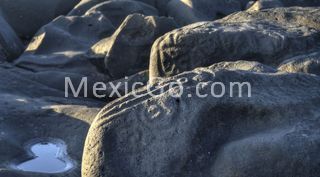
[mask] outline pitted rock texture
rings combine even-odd
[[[318,0],[294,0],[296,1],[288,0],[257,0],[256,2],[252,4],[248,10],[250,11],[254,11],[271,8],[282,7],[289,7],[294,6],[307,7],[320,6],[320,1]]]
[[[308,73],[313,74],[320,75],[320,53],[319,51],[317,52],[313,52],[311,53],[298,56],[292,58],[284,61],[284,62],[279,65],[278,70],[292,73],[302,72],[303,73]]]
[[[218,21],[197,23],[172,31],[161,37],[154,43],[151,51],[149,72],[151,79],[155,77],[165,77],[170,76],[202,66],[207,66],[222,61],[249,60],[256,61],[275,66],[281,63],[286,58],[313,50],[318,48],[320,43],[319,37],[320,23],[319,19],[320,11],[318,8],[301,8],[282,8],[266,10],[258,12],[242,12],[236,13]]]
[[[102,176],[135,177],[167,177],[171,176],[202,177],[230,177],[234,176],[245,177],[251,176],[260,177],[268,177],[275,176],[292,177],[309,176],[316,177],[319,173],[319,160],[320,134],[319,130],[320,122],[319,112],[320,100],[320,78],[314,75],[277,73],[263,73],[240,70],[231,67],[224,69],[213,67],[211,68],[200,68],[168,78],[152,87],[151,92],[158,96],[149,96],[147,89],[138,90],[141,97],[134,97],[132,93],[107,105],[96,117],[90,129],[86,140],[82,165],[82,177]],[[197,85],[202,82],[199,92],[203,94],[210,94],[213,82],[225,83],[226,89],[226,94],[220,98],[209,96],[202,98],[195,96]],[[243,87],[243,92],[233,90],[233,98],[228,87],[230,82],[246,82],[251,83],[251,97],[248,97],[247,91],[249,87]],[[178,81],[183,85],[183,93],[181,97],[177,98],[170,96],[178,92],[178,86],[169,89],[170,83]],[[237,94],[243,93],[242,98]],[[161,88],[165,92],[160,93]]]

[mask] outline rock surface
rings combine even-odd
[[[0,32],[0,61],[12,61],[12,60],[17,58],[23,51],[24,46],[16,34],[11,27],[1,15],[0,13],[0,27],[1,25]]]
[[[171,0],[167,6],[167,11],[168,15],[174,17],[177,22],[182,25],[185,25],[201,21],[206,21],[221,18],[234,12],[241,11],[245,5],[249,1],[245,0],[191,0]]]
[[[294,0],[296,1],[288,0],[258,0],[247,10],[252,11],[254,11],[271,8],[282,7],[289,7],[294,6],[307,7],[320,6],[320,1],[318,0]]]
[[[32,72],[17,68],[10,64],[0,63],[0,74],[6,77],[1,77],[0,82],[0,145],[0,177],[33,177],[50,176],[47,174],[43,174],[24,172],[20,172],[12,169],[8,166],[15,161],[19,157],[27,156],[28,152],[24,148],[25,143],[33,139],[52,137],[61,139],[67,143],[69,155],[75,160],[78,165],[72,171],[62,174],[50,174],[51,177],[65,176],[76,177],[80,177],[80,166],[83,147],[81,146],[84,142],[87,131],[93,118],[97,113],[102,104],[94,100],[80,98],[76,99],[68,98],[64,98],[64,92],[48,87],[39,83]]]
[[[320,9],[318,0],[262,0],[257,3],[247,0],[42,0],[0,0],[0,112],[0,177],[210,177],[319,177],[320,151],[320,53]],[[56,138],[61,139],[66,143],[69,156],[76,161],[75,169],[55,174],[20,171],[14,166],[32,155],[25,148],[25,143],[38,138],[45,139]],[[178,26],[203,21],[170,31]],[[28,48],[20,56],[25,44]],[[180,88],[184,93],[178,97]],[[304,6],[286,8],[282,6]],[[43,165],[52,166],[49,162]]]
[[[119,3],[125,6],[128,6],[125,8],[132,7],[130,8],[134,7],[131,5],[135,5],[136,7],[133,8],[137,8],[137,6],[144,6],[147,5],[155,7],[157,3],[158,0],[83,0],[68,14],[71,15],[82,15],[95,6],[99,6],[99,4],[108,3],[115,4],[119,4]],[[167,0],[162,0],[165,1]],[[119,2],[122,1],[124,2]],[[130,1],[132,2],[127,2]],[[125,2],[124,4],[122,3]],[[120,8],[119,6],[118,8]],[[116,2],[118,3],[115,3]],[[139,3],[136,3],[137,2]],[[126,4],[128,5],[125,5]]]
[[[66,14],[80,1],[78,0],[20,0],[0,0],[0,11],[2,10],[3,14],[8,22],[16,32],[19,37],[26,38],[30,38],[44,25],[48,23],[56,17],[60,15]]]
[[[95,6],[90,9],[85,13],[88,14],[95,13],[98,11],[100,12],[110,20],[115,27],[118,27],[128,15],[136,13],[139,13],[145,15],[153,15],[157,17],[158,13],[157,9],[153,8],[153,7],[141,2],[129,0],[109,0],[111,1],[106,1]]]
[[[102,40],[96,44],[91,48],[91,55],[94,55],[96,57],[105,57],[105,69],[107,74],[112,78],[117,79],[134,74],[140,71],[148,69],[150,52],[152,43],[159,37],[168,32],[178,27],[173,19],[168,18],[164,17],[148,16],[144,16],[140,14],[134,14],[128,16],[121,25],[115,32],[112,36]]]
[[[320,52],[313,52],[313,53],[297,56],[287,60],[280,64],[280,65],[278,68],[278,70],[292,73],[302,72],[303,73],[308,73],[313,74],[320,75]]]
[[[241,12],[230,15],[223,19],[213,22],[205,22],[193,24],[170,32],[158,39],[153,45],[151,52],[149,69],[151,78],[171,76],[201,66],[205,66],[222,61],[245,60],[259,61],[265,64],[276,65],[280,64],[284,59],[319,47],[320,42],[319,38],[320,22],[319,20],[320,12],[319,8],[302,8],[297,7],[293,8],[282,8],[266,10],[258,12]]]
[[[276,176],[291,177],[310,176],[314,177],[319,174],[320,120],[319,113],[320,99],[320,78],[312,75],[299,74],[261,73],[235,70],[230,68],[222,69],[199,68],[193,71],[183,73],[160,82],[152,91],[156,96],[151,96],[145,89],[138,92],[142,96],[137,98],[130,94],[107,105],[97,116],[90,128],[86,141],[82,165],[82,177],[98,176],[105,177],[110,176],[125,177],[129,176],[136,177],[158,177],[181,176],[191,177],[198,176],[228,177],[233,176],[243,177],[254,176]],[[199,92],[210,94],[214,81],[224,83],[227,88],[225,96],[218,98],[210,95],[202,98],[196,96],[196,86],[202,82]],[[238,97],[239,91],[235,91],[233,97],[229,97],[231,93],[228,87],[229,82],[247,82],[251,84],[251,98],[247,94],[248,88],[243,87],[243,97]],[[183,95],[179,98],[175,98],[170,95],[179,92],[177,86],[170,89],[169,83],[179,81],[183,86]],[[160,95],[160,89],[165,90]]]
[[[109,79],[94,65],[94,61],[91,61],[85,56],[90,47],[103,38],[112,34],[114,30],[114,28],[110,21],[103,15],[97,12],[97,13],[87,15],[66,17],[64,16],[59,17],[49,24],[43,27],[37,34],[27,48],[24,54],[15,62],[16,66],[37,72],[37,76],[41,78],[41,83],[57,89],[64,90],[65,77],[70,77],[75,82],[80,82],[83,77],[88,77],[89,82],[104,81]],[[52,79],[48,81],[47,76]]]

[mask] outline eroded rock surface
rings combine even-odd
[[[241,12],[230,15],[223,19],[213,22],[205,22],[197,23],[172,31],[161,37],[153,44],[150,59],[150,65],[149,69],[151,78],[171,76],[200,66],[205,66],[222,61],[245,60],[259,61],[265,64],[273,65],[277,65],[290,56],[297,55],[319,47],[320,40],[319,36],[320,24],[319,18],[320,14],[319,8],[282,8],[266,10],[259,12]]]
[[[90,9],[85,13],[87,14],[94,13],[98,11],[100,12],[110,20],[115,27],[118,27],[128,15],[136,13],[139,13],[145,15],[152,15],[157,16],[158,14],[158,10],[153,7],[141,2],[130,0],[109,0],[111,1],[106,1],[95,6]]]
[[[320,136],[319,132],[320,120],[319,113],[320,99],[320,78],[315,75],[276,73],[247,72],[244,68],[252,69],[252,63],[241,62],[245,67],[234,64],[235,67],[216,67],[225,65],[232,66],[228,63],[221,63],[209,68],[199,68],[193,71],[183,73],[160,82],[151,92],[157,96],[150,96],[146,89],[138,91],[141,96],[137,98],[130,94],[109,104],[98,114],[89,131],[86,141],[82,165],[82,177],[88,177],[97,176],[138,177],[142,176],[153,177],[185,176],[189,177],[200,176],[228,177],[235,176],[243,177],[254,176],[281,176],[286,177],[315,176],[319,174],[319,154]],[[198,91],[202,94],[210,94],[213,82],[223,82],[226,87],[226,94],[220,98],[209,96],[202,98],[196,96],[196,86],[201,82],[203,87]],[[228,86],[230,82],[251,82],[252,96],[248,98],[247,89],[243,88],[243,94],[240,98],[236,90],[232,98]],[[180,81],[183,86],[183,95],[179,98],[175,98],[170,95],[178,92],[178,86],[170,89],[169,82]],[[236,68],[243,68],[242,71]],[[165,90],[160,94],[161,89]]]
[[[246,0],[190,0],[171,0],[167,6],[167,11],[168,15],[174,17],[177,22],[182,25],[185,25],[201,21],[210,21],[221,18],[234,12],[241,11],[245,6],[248,1]]]
[[[69,17],[63,16],[59,17],[49,24],[43,27],[37,34],[27,48],[25,52],[15,63],[18,66],[36,72],[42,83],[54,88],[64,90],[65,86],[65,77],[70,77],[75,84],[79,84],[83,77],[89,77],[88,81],[93,83],[97,81],[105,81],[109,79],[103,75],[94,64],[94,61],[90,61],[85,55],[92,45],[104,38],[111,35],[114,31],[114,28],[110,21],[103,15],[97,12],[92,14],[80,16],[73,16]],[[51,80],[46,79],[49,76]]]
[[[102,40],[96,44],[91,48],[91,53],[92,57],[100,57],[105,58],[105,69],[107,74],[112,78],[117,79],[134,74],[140,71],[148,69],[151,46],[156,39],[167,32],[176,29],[177,25],[173,19],[164,17],[148,16],[144,16],[140,14],[134,14],[129,16],[124,20],[122,24],[115,32],[112,36]]]
[[[83,147],[81,145],[84,141],[87,131],[94,117],[98,112],[102,104],[100,102],[82,98],[73,99],[64,97],[64,92],[51,88],[39,83],[33,72],[28,71],[12,66],[11,64],[1,63],[0,68],[1,79],[0,80],[0,145],[0,176],[13,177],[41,177],[52,176],[57,177],[61,176],[80,177],[80,166]],[[76,168],[68,172],[61,174],[42,174],[27,172],[20,172],[10,168],[10,164],[20,158],[29,157],[28,152],[24,149],[25,143],[33,139],[44,138],[48,137],[59,138],[66,142],[68,146],[69,155],[77,162]]]
[[[44,25],[48,23],[58,16],[60,15],[67,14],[80,0],[31,0],[0,0],[0,11],[2,10],[3,14],[5,18],[15,31],[19,37],[28,38],[32,38],[35,33]]]
[[[289,7],[294,6],[307,7],[320,6],[320,1],[318,0],[298,0],[294,1],[290,0],[259,0],[252,4],[252,6],[247,10],[252,11],[254,11],[271,8],[282,7]]]
[[[130,10],[137,11],[135,10],[140,10],[140,13],[141,11],[150,9],[150,6],[156,7],[154,6],[158,3],[156,3],[157,0],[110,0],[83,0],[68,14],[71,15],[82,15],[86,13],[89,9],[96,7],[101,7],[101,4],[107,4],[103,6],[105,6],[111,8],[111,7],[124,10],[128,12]],[[134,13],[138,13],[136,12],[131,12]]]
[[[278,70],[292,73],[302,72],[303,73],[308,73],[313,74],[320,75],[320,53],[318,52],[313,52],[311,53],[302,55],[294,57],[290,59],[286,60],[283,63],[282,62],[278,68]]]
[[[21,41],[18,37],[15,32],[7,22],[0,14],[0,27],[1,25],[0,32],[0,61],[11,61],[15,59],[20,56],[24,49],[24,47]]]
[[[320,40],[320,9],[317,0],[287,0],[250,2],[246,11],[249,0],[81,0],[0,0],[0,101],[0,177],[80,177],[82,172],[82,177],[288,177],[318,177],[320,173],[320,76],[319,58]],[[24,146],[30,139],[43,138],[60,138],[67,144],[70,157],[76,161],[76,167],[64,173],[50,174],[19,171],[12,166],[18,159],[30,157]],[[65,78],[69,78],[79,95],[74,97]],[[178,82],[183,88],[182,97],[175,97],[182,90],[172,82]],[[88,91],[80,85],[85,77]],[[96,96],[93,91],[96,85],[101,86]],[[28,44],[25,52],[20,55],[24,47],[21,43]],[[218,96],[223,90],[221,83],[225,85],[225,94]],[[315,6],[285,8],[287,6]],[[175,30],[178,26],[175,22],[180,26],[192,24]]]

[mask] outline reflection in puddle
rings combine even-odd
[[[44,141],[37,143],[29,145],[28,144],[29,151],[31,151],[33,158],[33,159],[26,161],[25,161],[20,164],[15,166],[15,168],[19,170],[32,172],[49,173],[59,173],[67,171],[73,168],[74,164],[70,158],[68,156],[66,150],[66,145],[60,140],[57,140],[53,141]]]

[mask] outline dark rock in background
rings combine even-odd
[[[87,15],[79,16],[61,16],[50,23],[41,28],[27,48],[24,54],[19,59],[15,61],[15,65],[38,73],[38,78],[43,78],[42,83],[60,90],[65,90],[65,82],[64,84],[65,77],[71,77],[73,81],[78,82],[84,77],[89,77],[88,81],[93,83],[96,81],[105,81],[107,79],[88,58],[85,57],[86,52],[90,49],[90,47],[103,38],[112,34],[114,30],[114,28],[110,21],[103,15],[98,12]],[[52,74],[51,80],[45,79]]]
[[[135,9],[140,8],[140,9],[145,7],[149,8],[148,6],[154,6],[157,4],[156,1],[162,1],[160,0],[117,0],[83,0],[68,14],[71,15],[82,15],[95,6],[99,6],[99,4],[109,4],[114,6],[117,5],[117,8],[121,8],[122,7],[118,5],[121,4],[122,6],[126,6],[124,8],[129,10],[130,9],[134,10]],[[136,12],[131,12],[134,13],[138,13]],[[151,15],[153,14],[148,14]]]
[[[58,16],[60,15],[67,14],[80,0],[0,0],[0,8],[2,11],[5,18],[15,31],[19,37],[26,38],[32,38],[35,33],[44,25],[48,23]]]
[[[210,21],[221,18],[230,14],[234,12],[241,11],[244,7],[247,4],[248,0],[171,0],[168,4],[167,9],[168,15],[174,17],[177,22],[182,25],[185,25],[201,21]]]
[[[129,14],[138,13],[145,15],[152,15],[157,16],[158,14],[158,10],[153,7],[141,2],[129,0],[111,0],[99,4],[93,7],[86,12],[86,14],[94,13],[98,11],[100,12],[111,21],[113,25],[117,28]]]
[[[0,15],[0,61],[11,61],[15,59],[20,56],[24,49],[24,47],[21,41],[18,37],[14,31],[11,27],[1,15],[1,12]]]

